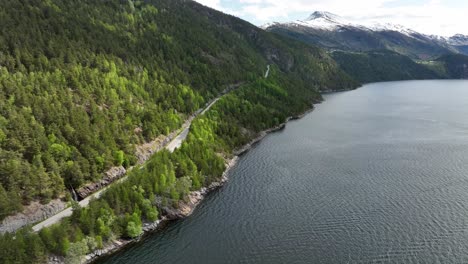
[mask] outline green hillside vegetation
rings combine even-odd
[[[286,90],[285,85],[291,81],[275,68],[269,80],[260,78],[221,98],[210,111],[195,120],[187,139],[173,154],[165,150],[155,154],[143,168],[136,168],[131,171],[128,180],[120,184],[113,185],[99,200],[93,200],[87,208],[74,207],[73,215],[52,227],[42,229],[38,234],[25,230],[16,233],[14,238],[12,234],[0,235],[0,258],[6,263],[36,263],[44,262],[47,255],[51,253],[63,256],[70,262],[77,262],[87,253],[99,248],[116,238],[133,238],[142,234],[142,222],[147,221],[155,221],[160,217],[165,208],[177,208],[180,202],[187,198],[190,191],[198,189],[220,179],[225,168],[225,157],[230,157],[233,150],[247,143],[260,131],[278,125],[285,120],[287,116],[300,114],[311,107],[311,101],[321,99],[316,91],[300,86]]]
[[[446,72],[452,77],[450,78],[459,79],[467,79],[468,77],[468,56],[460,54],[451,54],[443,56],[442,56],[436,61],[441,63],[445,66]]]
[[[407,57],[390,51],[375,51],[358,53],[356,52],[351,52],[335,51],[331,55],[344,71],[358,80],[364,83],[383,81],[410,80],[435,79],[448,78],[445,74],[439,70],[437,71],[430,68],[423,64],[419,64]]]
[[[287,91],[295,85],[309,91],[322,89],[355,87],[357,83],[340,71],[334,61],[321,50],[265,32],[244,21],[206,8],[191,1],[174,0],[132,1],[92,1],[38,0],[28,1],[4,0],[0,12],[1,33],[0,39],[0,145],[0,219],[21,210],[22,206],[36,199],[46,203],[53,198],[61,197],[68,189],[77,188],[88,182],[98,181],[106,169],[116,165],[131,166],[135,164],[135,146],[179,128],[185,118],[217,95],[229,84],[253,81],[265,71],[267,64],[274,64],[287,81],[283,83]]]
[[[441,76],[446,77],[450,77],[450,75],[447,71],[447,68],[445,67],[445,63],[442,62],[437,60],[431,60],[427,61],[421,60],[419,60],[415,62],[419,64],[420,64],[437,73]]]
[[[338,65],[324,51],[261,30],[244,21],[201,6],[191,1],[176,0],[132,1],[50,1],[6,1],[1,4],[0,21],[3,25],[0,37],[0,102],[0,148],[0,220],[34,200],[46,202],[88,182],[98,180],[106,169],[115,165],[131,166],[135,164],[134,149],[136,145],[179,128],[185,118],[216,96],[230,84],[245,83],[241,87],[220,99],[210,111],[193,122],[187,140],[173,154],[164,150],[154,155],[142,169],[135,167],[125,182],[113,185],[100,199],[92,201],[88,208],[74,206],[73,216],[36,234],[27,229],[0,236],[0,258],[3,263],[42,263],[50,253],[64,256],[73,264],[85,253],[101,247],[116,238],[132,238],[141,235],[143,221],[153,221],[161,217],[167,208],[177,207],[190,191],[197,190],[219,179],[225,168],[225,158],[230,156],[233,150],[250,141],[260,131],[284,122],[287,116],[296,115],[310,108],[312,101],[321,100],[320,90],[357,88],[358,83],[339,69]],[[269,79],[262,78],[268,64],[272,66]]]

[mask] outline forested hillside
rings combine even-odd
[[[450,78],[459,79],[467,79],[468,77],[468,56],[460,54],[450,54],[441,57],[436,61],[442,63],[445,67],[445,71],[452,77]]]
[[[60,197],[88,182],[99,180],[107,168],[121,165],[127,167],[135,165],[135,146],[178,129],[184,120],[231,84],[244,84],[239,88],[220,99],[209,112],[194,121],[187,141],[173,153],[162,151],[155,154],[143,169],[133,169],[125,182],[111,187],[101,199],[94,201],[86,208],[75,207],[73,216],[52,227],[43,229],[39,234],[26,230],[0,236],[0,258],[2,263],[41,263],[51,253],[64,256],[71,262],[117,238],[135,237],[142,233],[142,221],[154,221],[166,212],[166,208],[177,208],[190,191],[197,190],[219,179],[233,150],[250,141],[259,131],[283,123],[287,116],[296,115],[310,108],[312,101],[320,100],[319,90],[349,89],[357,87],[358,83],[341,71],[336,63],[322,50],[263,31],[246,22],[185,0],[120,1],[4,0],[0,12],[0,134],[0,219],[21,210],[22,206],[36,200],[46,203],[53,198]],[[268,64],[272,69],[267,80],[263,76]]]
[[[382,51],[358,52],[352,52],[336,51],[332,53],[332,56],[344,71],[355,78],[364,83],[383,81],[411,80],[432,79],[439,79],[448,78],[448,75],[439,71],[432,70],[423,64],[419,64],[407,57],[391,51],[381,50]]]
[[[128,167],[135,164],[135,146],[179,128],[184,119],[214,97],[229,84],[253,81],[264,73],[267,64],[274,65],[284,80],[282,88],[288,91],[293,87],[316,94],[319,89],[341,89],[355,87],[357,83],[340,71],[334,61],[322,51],[263,31],[241,20],[204,7],[192,1],[174,0],[131,1],[125,0],[97,1],[34,0],[30,1],[4,0],[0,12],[0,102],[0,209],[0,218],[21,210],[22,206],[34,200],[40,200],[44,203],[86,183],[99,180],[105,170],[112,166],[121,165]]]
[[[314,12],[308,19],[285,23],[271,23],[264,30],[312,45],[316,45],[328,50],[336,61],[344,71],[361,82],[370,82],[425,79],[468,78],[466,71],[466,55],[463,55],[465,36],[461,35],[456,35],[450,38],[429,36],[401,26],[389,24],[360,25],[328,12]]]

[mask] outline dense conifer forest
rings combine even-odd
[[[68,189],[77,188],[87,182],[98,180],[106,169],[115,165],[131,166],[135,163],[134,146],[177,129],[186,117],[201,107],[229,84],[252,80],[261,75],[270,61],[275,62],[290,78],[297,79],[298,85],[308,85],[311,91],[321,87],[339,87],[341,80],[354,85],[344,74],[336,80],[337,69],[331,60],[319,50],[285,41],[260,30],[242,21],[185,1],[155,1],[148,3],[141,1],[38,1],[5,1],[0,18],[3,27],[0,36],[0,118],[0,184],[0,196],[5,198],[0,205],[0,218],[21,209],[21,205],[36,199],[46,202],[61,195]],[[302,51],[309,53],[303,57]]]
[[[444,79],[452,76],[443,71],[443,65],[437,68],[429,67],[428,63],[418,63],[406,56],[387,50],[379,50],[381,51],[359,52],[351,52],[337,51],[332,53],[332,56],[344,71],[360,81],[364,83],[383,81],[412,80],[437,79]]]
[[[131,167],[136,163],[135,146],[178,129],[186,118],[222,92],[228,85],[242,83],[241,87],[221,98],[210,111],[193,121],[187,140],[174,153],[159,151],[141,168],[134,168],[125,182],[113,185],[101,198],[82,209],[73,202],[73,215],[58,224],[35,233],[26,228],[14,234],[0,235],[0,258],[3,263],[41,263],[51,253],[63,256],[71,263],[78,261],[83,255],[117,238],[133,238],[142,234],[142,222],[159,219],[165,207],[177,208],[190,191],[197,190],[219,179],[225,168],[225,159],[231,157],[233,150],[248,142],[261,131],[284,122],[286,117],[298,114],[310,108],[313,101],[320,100],[319,90],[351,89],[359,84],[339,69],[338,65],[322,50],[266,32],[244,21],[204,7],[191,1],[175,0],[134,1],[128,0],[91,1],[39,0],[25,1],[4,0],[0,12],[0,110],[0,219],[20,211],[33,200],[45,203],[54,198],[67,199],[69,191],[102,178],[104,171],[113,166]],[[267,65],[271,65],[271,74],[266,80],[263,75]]]

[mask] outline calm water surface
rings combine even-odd
[[[162,231],[151,236],[144,241],[101,262],[106,263],[367,263],[468,263],[468,81],[413,81],[371,84],[355,91],[326,95],[326,101],[313,112],[300,120],[289,123],[285,129],[269,136],[243,157],[230,175],[230,181],[222,188],[208,196],[191,217],[171,224]]]

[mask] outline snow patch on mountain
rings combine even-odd
[[[428,36],[430,38],[436,41],[450,45],[455,46],[468,46],[468,35],[456,34],[456,35],[449,37],[445,37],[436,35],[432,35]]]
[[[298,20],[288,24],[291,25],[299,25],[318,29],[327,30],[333,30],[337,29],[341,27],[359,27],[359,25],[355,24],[348,20],[335,14],[328,12],[321,11],[317,11],[313,13],[308,17],[304,20]]]
[[[397,25],[388,23],[360,24],[337,15],[329,12],[321,11],[316,11],[304,20],[299,20],[283,24],[282,25],[293,27],[302,26],[316,29],[333,31],[336,30],[342,30],[342,28],[357,28],[362,30],[373,31],[396,31],[404,34],[410,36],[418,33],[414,31],[401,25]],[[271,26],[279,25],[281,23],[273,22],[261,27],[265,29]]]
[[[376,22],[368,23],[357,23],[332,13],[324,11],[316,11],[305,19],[287,23],[280,23],[276,22],[263,25],[261,28],[266,29],[270,27],[279,25],[289,27],[305,27],[319,30],[332,31],[336,31],[340,32],[349,28],[351,28],[375,32],[398,32],[412,38],[426,38],[441,43],[454,46],[464,46],[468,45],[468,36],[459,34],[450,37],[446,37],[434,35],[426,35],[401,25],[388,23],[380,23]]]
[[[398,24],[384,23],[375,23],[367,26],[370,30],[379,32],[384,31],[392,31],[399,32],[403,34],[411,37],[412,36],[415,34],[419,34],[419,33],[415,31],[404,26]]]
[[[447,39],[447,41],[450,45],[459,46],[467,46],[468,44],[468,35],[457,34]]]
[[[281,23],[277,22],[271,22],[269,23],[264,24],[259,27],[265,30],[270,27],[278,25],[281,25]]]

